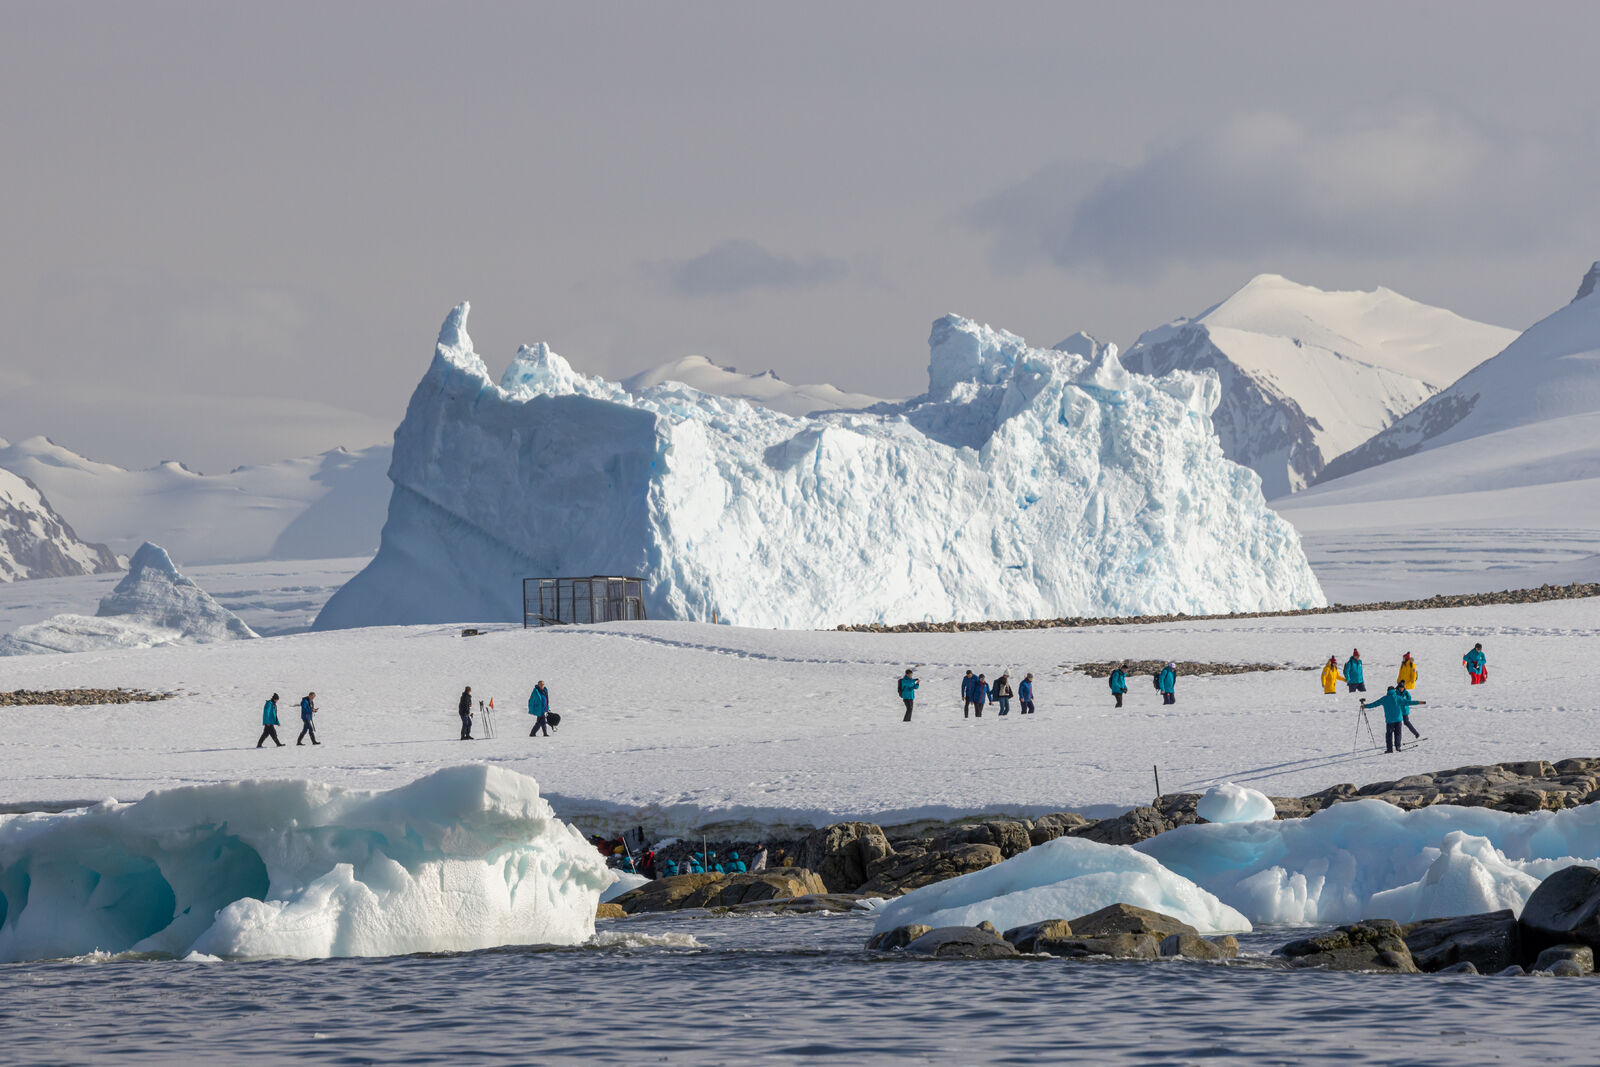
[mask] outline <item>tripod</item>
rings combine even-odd
[[[1353,753],[1359,752],[1359,736],[1362,725],[1366,727],[1372,747],[1376,749],[1376,739],[1365,706],[1365,701],[1358,701],[1358,715],[1353,743]]]

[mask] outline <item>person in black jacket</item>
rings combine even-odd
[[[461,722],[460,740],[472,740],[472,703],[471,688],[467,685],[461,695],[459,701],[458,709]]]

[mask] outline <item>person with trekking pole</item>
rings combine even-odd
[[[300,705],[303,725],[302,730],[297,740],[297,746],[303,743],[304,739],[309,736],[313,745],[321,744],[316,737],[314,726],[314,715],[318,709],[315,703],[315,692],[311,691],[301,700]]]
[[[1403,683],[1398,683],[1394,688],[1394,694],[1401,707],[1401,721],[1403,726],[1411,732],[1414,738],[1420,739],[1421,735],[1409,719],[1409,713],[1412,706],[1425,706],[1427,702],[1414,700]]]
[[[900,697],[903,701],[905,710],[903,722],[910,722],[912,719],[914,699],[920,682],[914,677],[914,668],[907,668],[897,684],[897,689]]]

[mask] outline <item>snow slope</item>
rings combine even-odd
[[[0,638],[0,656],[52,652],[80,652],[103,648],[143,648],[169,644],[193,644],[254,638],[257,634],[179,571],[166,552],[148,541],[131,558],[128,573],[101,602],[95,618],[71,614],[59,615]]]
[[[1129,369],[1157,375],[1176,369],[1216,371],[1222,383],[1222,402],[1213,418],[1227,456],[1258,471],[1268,498],[1296,491],[1315,479],[1328,461],[1371,437],[1507,345],[1515,331],[1468,320],[1444,310],[1417,303],[1389,290],[1327,292],[1266,273],[1256,277],[1228,299],[1192,319],[1181,319],[1143,334],[1124,358]]]
[[[612,876],[593,847],[554,815],[532,778],[495,767],[450,768],[387,792],[359,791],[295,781],[243,781],[155,792],[132,804],[109,803],[63,814],[0,815],[0,960],[9,962],[127,951],[177,956],[310,958],[466,951],[503,945],[578,944],[593,935],[595,904]]]
[[[1087,628],[919,635],[765,630],[671,621],[533,630],[506,628],[463,639],[457,626],[370,628],[201,645],[16,658],[5,662],[7,688],[136,687],[179,693],[172,699],[135,708],[0,708],[0,802],[132,799],[154,788],[275,776],[368,788],[391,786],[469,759],[534,774],[559,815],[589,832],[645,826],[651,833],[761,838],[855,817],[892,825],[985,813],[1104,812],[1151,800],[1155,764],[1165,792],[1200,791],[1224,781],[1283,796],[1468,764],[1595,754],[1593,692],[1600,688],[1600,604],[1593,600],[1459,609]],[[1353,696],[1323,696],[1314,672],[1297,670],[1180,678],[1175,706],[1164,707],[1147,679],[1136,678],[1124,708],[1115,710],[1104,683],[1061,666],[1116,658],[1314,664],[1359,647],[1372,684],[1384,685],[1407,650],[1419,663],[1421,748],[1390,757],[1358,726]],[[963,720],[958,695],[964,669],[994,673],[1035,674],[1038,714]],[[274,690],[289,698],[317,691],[321,746],[255,749],[262,703]],[[495,704],[493,740],[458,742],[457,698],[464,684]],[[527,697],[542,678],[563,721],[552,738],[528,738]],[[917,664],[922,685],[910,725],[892,685],[907,665]],[[1470,687],[1459,662],[1474,642],[1485,644],[1491,683]]]
[[[328,602],[318,628],[426,621],[520,620],[524,576],[642,574],[651,618],[719,618],[742,625],[808,627],[855,621],[1215,611],[1321,603],[1321,595],[1292,530],[1264,506],[1256,477],[1223,458],[1208,417],[1217,402],[1214,377],[1178,371],[1156,380],[1126,373],[1110,349],[1096,359],[1030,347],[1016,336],[952,316],[936,321],[930,339],[930,393],[900,405],[804,419],[665,383],[636,396],[605,380],[581,376],[545,345],[521,349],[496,387],[470,344],[464,303],[446,318],[434,356],[396,433],[392,499],[378,558]]]
[[[1316,486],[1275,503],[1304,536],[1315,567],[1335,600],[1369,599],[1374,589],[1427,586],[1427,593],[1512,588],[1540,584],[1600,580],[1600,298],[1591,285],[1600,269],[1591,269],[1576,299],[1530,328],[1502,351],[1383,433],[1331,463]]]
[[[350,453],[340,448],[317,456],[237,469],[225,475],[199,475],[173,460],[140,472],[92,461],[39,436],[13,444],[0,440],[0,467],[35,481],[86,537],[104,542],[120,553],[130,553],[147,540],[158,542],[190,564],[279,559],[314,559],[367,555],[376,549],[388,492],[386,473],[391,449],[385,444]]]
[[[821,411],[863,409],[885,401],[863,394],[846,392],[831,385],[792,385],[783,381],[771,370],[758,374],[743,374],[733,368],[719,366],[702,356],[691,355],[623,379],[620,384],[631,393],[640,394],[667,381],[677,382],[709,394],[745,400],[791,416],[802,416]]]
[[[121,569],[118,561],[104,545],[85,543],[56,512],[34,483],[9,471],[0,470],[0,582],[111,572]]]

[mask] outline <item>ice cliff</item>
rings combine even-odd
[[[446,318],[433,359],[397,431],[390,477],[394,487],[378,556],[326,604],[316,628],[425,622],[519,620],[523,577],[627,573],[645,576],[650,616],[798,629],[852,622],[1258,610],[1318,605],[1325,602],[1293,529],[1265,506],[1258,476],[1224,458],[1210,419],[1219,395],[1215,376],[1181,371],[1154,378],[1128,373],[1110,346],[1092,355],[1032,348],[1017,336],[950,315],[935,322],[930,339],[929,392],[904,403],[798,418],[668,381],[633,394],[610,382],[581,375],[545,345],[522,348],[497,385],[471,346],[464,303]]]
[[[157,791],[130,805],[112,801],[64,814],[0,815],[0,961],[14,961],[125,951],[180,956],[315,958],[471,950],[510,944],[576,944],[592,936],[597,899],[613,877],[591,844],[555,816],[532,778],[504,769],[475,765],[448,768],[396,789],[378,792],[336,788],[305,781],[254,781]]]
[[[146,541],[131,558],[127,575],[101,600],[95,617],[65,614],[22,627],[0,639],[0,655],[58,652],[75,652],[117,648],[140,648],[171,644],[202,644],[252,638],[258,636],[240,619],[179,571],[164,548]]]

